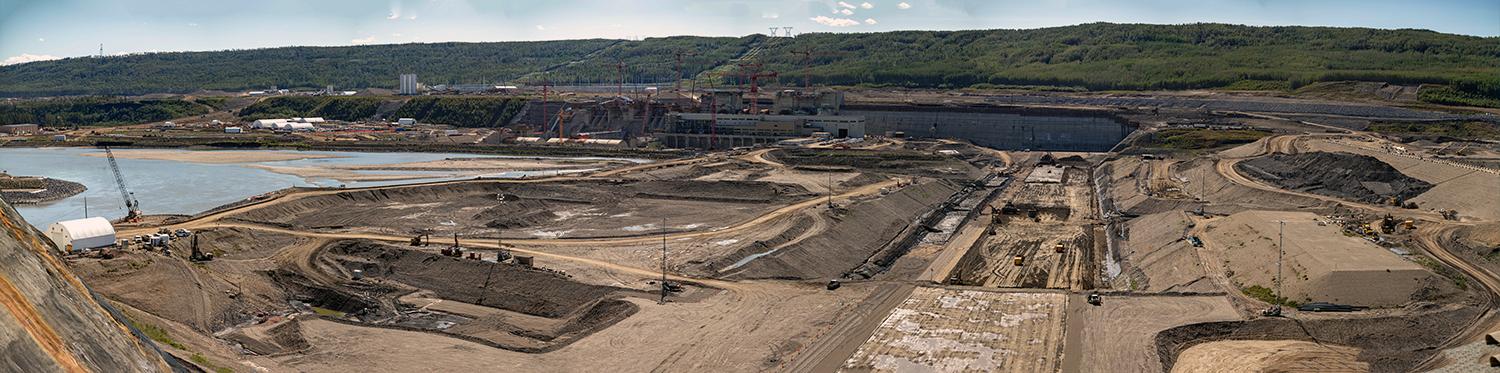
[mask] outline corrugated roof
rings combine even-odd
[[[53,224],[62,226],[73,241],[74,240],[115,234],[115,230],[107,219],[100,217],[93,217],[91,218],[63,221],[58,222]]]

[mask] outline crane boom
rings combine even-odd
[[[138,203],[128,191],[122,173],[114,156],[111,150],[108,146],[103,146],[105,152],[119,190],[128,212],[125,220],[131,221],[139,218],[140,214]]]

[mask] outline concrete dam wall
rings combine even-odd
[[[882,134],[888,131],[903,131],[908,137],[931,138],[953,138],[967,140],[977,145],[1005,150],[1085,151],[1097,152],[1110,150],[1136,128],[1106,113],[1072,112],[1064,110],[1047,110],[995,108],[910,107],[869,105],[865,106],[846,106],[841,115],[865,116],[868,133]]]

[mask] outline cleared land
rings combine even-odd
[[[1065,295],[1060,293],[1005,293],[971,290],[961,290],[918,287],[907,300],[890,314],[876,331],[843,366],[844,371],[904,372],[909,371],[1013,371],[1037,372],[1057,371],[1061,354]]]
[[[1273,288],[1276,271],[1278,222],[1285,222],[1285,293],[1287,298],[1298,302],[1319,301],[1377,307],[1398,307],[1417,300],[1428,300],[1458,292],[1451,281],[1434,274],[1424,267],[1361,239],[1343,235],[1336,225],[1319,225],[1317,215],[1301,212],[1249,211],[1210,221],[1204,231],[1205,248],[1224,260],[1222,269],[1236,285],[1245,288],[1253,286]]]
[[[1068,336],[1066,351],[1070,359],[1077,360],[1076,372],[1162,372],[1161,361],[1154,346],[1156,332],[1178,326],[1201,322],[1237,320],[1240,316],[1223,296],[1145,296],[1107,295],[1099,306],[1090,305],[1079,299],[1070,300],[1067,320]]]
[[[1355,360],[1360,350],[1354,348],[1299,341],[1252,341],[1241,340],[1204,343],[1183,351],[1172,372],[1256,372],[1279,371],[1340,372],[1369,372],[1369,364]]]

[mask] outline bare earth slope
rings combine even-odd
[[[158,372],[171,370],[161,354],[146,342],[132,335],[124,325],[112,318],[83,285],[52,253],[52,244],[28,224],[6,203],[0,201],[0,228],[5,231],[0,237],[0,305],[7,311],[0,314],[0,351],[5,356],[0,371],[12,372],[81,371],[114,372]]]

